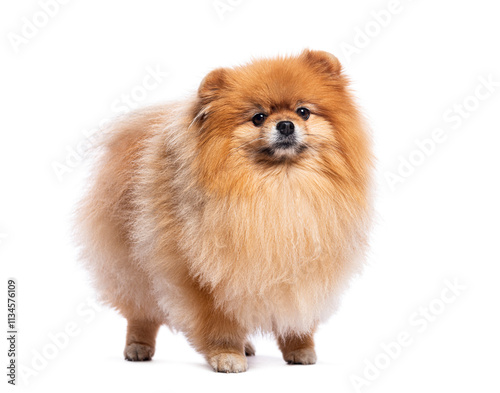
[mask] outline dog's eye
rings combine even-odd
[[[262,113],[259,113],[254,116],[253,115],[252,121],[255,126],[259,126],[263,124],[267,117],[268,116]]]
[[[310,110],[304,107],[300,107],[302,108],[298,108],[296,112],[299,116],[305,120],[307,120],[310,116]]]

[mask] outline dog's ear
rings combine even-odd
[[[227,73],[228,71],[224,68],[219,68],[210,72],[202,81],[199,87],[198,92],[198,97],[200,100],[202,105],[205,105],[211,102],[212,100],[217,98],[226,85],[227,81]]]
[[[318,71],[327,74],[331,76],[336,77],[340,76],[342,69],[340,62],[334,55],[329,53],[325,51],[311,50],[307,49],[302,52],[301,56],[307,64],[314,68]]]
[[[219,97],[220,97],[227,84],[227,78],[228,70],[224,68],[219,68],[210,72],[202,81],[198,89],[196,102],[194,108],[193,116],[196,121],[204,121],[212,109],[211,103]]]

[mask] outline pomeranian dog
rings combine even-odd
[[[318,325],[332,314],[348,281],[361,268],[370,224],[372,155],[366,127],[349,90],[348,81],[337,58],[327,52],[306,50],[301,55],[257,60],[241,67],[216,69],[205,77],[195,95],[189,100],[139,110],[114,124],[104,138],[88,192],[79,206],[77,219],[82,258],[90,271],[103,301],[115,308],[128,320],[124,357],[132,361],[149,360],[154,356],[157,331],[162,324],[182,332],[213,369],[220,372],[244,372],[247,368],[246,356],[256,353],[248,337],[256,332],[273,333],[286,363],[313,365],[316,361],[313,336]]]

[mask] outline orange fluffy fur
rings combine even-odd
[[[118,309],[129,322],[125,355],[128,360],[147,360],[153,356],[158,326],[165,324],[183,333],[216,371],[237,372],[247,369],[245,354],[254,354],[247,337],[256,331],[273,332],[287,362],[307,364],[315,362],[313,335],[316,326],[333,312],[340,295],[352,275],[361,267],[370,220],[370,193],[371,153],[366,128],[348,90],[348,82],[337,59],[328,53],[307,50],[298,56],[258,60],[242,67],[214,70],[203,80],[196,95],[191,100],[139,110],[113,125],[102,146],[89,190],[78,209],[78,227],[83,259],[90,270],[103,300]],[[271,155],[266,149],[278,121],[291,120],[302,134],[303,150]],[[262,127],[252,124],[252,116],[259,112],[268,115]],[[308,108],[312,114],[306,121],[296,113],[298,106]]]

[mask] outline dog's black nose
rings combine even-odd
[[[279,132],[283,135],[286,136],[290,135],[294,133],[294,126],[293,122],[289,121],[282,121],[278,123],[276,127]]]

